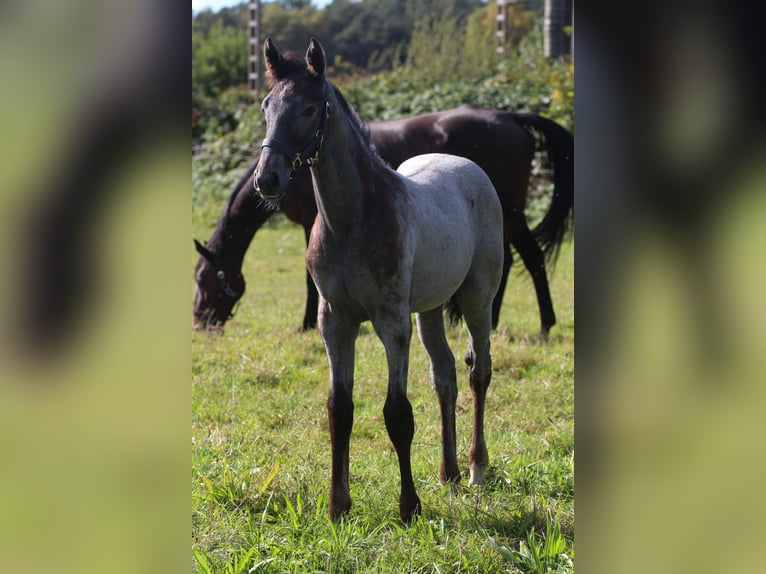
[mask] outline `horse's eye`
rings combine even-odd
[[[223,270],[218,270],[216,274],[216,275],[219,279],[223,280],[225,276],[225,274]]]
[[[264,112],[268,106],[269,102],[269,98],[267,97],[262,101],[261,108]]]
[[[309,117],[313,116],[316,110],[317,109],[313,106],[309,106],[304,110],[302,115],[305,117]]]

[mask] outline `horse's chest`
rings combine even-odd
[[[371,265],[363,258],[350,252],[355,250],[350,248],[345,252],[337,253],[319,252],[307,257],[307,265],[316,285],[322,296],[331,301],[338,301],[347,298],[360,302],[365,302],[372,293],[377,293],[380,289],[394,282],[395,275],[381,275],[380,270],[377,266]]]
[[[369,309],[377,305],[381,297],[385,298],[393,292],[407,292],[409,287],[403,286],[403,276],[400,265],[391,265],[375,251],[385,246],[365,244],[359,241],[348,241],[339,246],[328,245],[313,234],[307,250],[307,267],[322,297],[335,304],[357,305]]]

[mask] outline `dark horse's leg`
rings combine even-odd
[[[359,328],[359,323],[330,312],[329,306],[325,300],[320,300],[319,328],[326,347],[330,370],[330,388],[327,405],[332,449],[331,483],[329,505],[329,515],[333,520],[351,508],[349,484],[349,445],[353,422],[354,405],[352,400],[354,371],[355,342]]]
[[[532,277],[538,301],[541,325],[540,335],[546,340],[550,330],[556,322],[545,266],[545,261],[543,253],[527,224],[524,214],[520,212],[514,212],[510,218],[511,243],[518,252],[526,268]]]
[[[301,330],[305,332],[314,328],[317,326],[318,308],[318,291],[310,274],[307,269],[306,274],[306,279],[307,297],[304,317]],[[304,225],[304,236],[308,247],[309,238],[313,223],[309,223],[308,225]]]
[[[500,284],[492,305],[492,330],[496,329],[499,323],[499,318],[509,273],[513,263],[513,255],[509,243],[504,240],[504,260]]]

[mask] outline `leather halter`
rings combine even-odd
[[[291,152],[289,147],[273,137],[264,139],[261,145],[261,149],[268,147],[273,149],[281,153],[287,157],[291,165],[291,172],[289,182],[294,179],[298,169],[304,165],[312,166],[316,164],[319,158],[319,154],[323,141],[327,124],[327,120],[330,115],[330,106],[329,102],[325,97],[324,108],[324,113],[322,113],[318,127],[312,139],[300,150],[295,152]]]
[[[227,296],[233,299],[240,297],[243,293],[233,289],[226,279],[224,271],[220,269],[216,271],[216,276],[219,282],[219,285]]]

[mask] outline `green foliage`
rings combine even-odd
[[[405,69],[409,72],[416,71],[425,82],[435,81],[456,80],[465,77],[488,75],[494,69],[496,57],[491,29],[483,23],[484,11],[479,9],[468,20],[452,15],[450,11],[423,18],[415,22],[407,52]]]
[[[228,87],[240,85],[247,82],[247,64],[245,56],[246,38],[246,30],[232,27],[224,27],[223,21],[219,19],[211,27],[205,36],[203,32],[192,30],[192,93],[207,96],[217,96]]]
[[[222,16],[214,20],[209,20],[210,11],[202,13],[209,18],[198,21],[193,20],[192,33],[192,136],[193,142],[198,142],[204,133],[209,129],[222,126],[230,130],[236,127],[235,117],[238,108],[247,103],[249,96],[244,88],[247,81],[247,61],[245,57],[246,33],[244,28],[225,24],[226,19]]]
[[[324,37],[327,32],[325,13],[306,2],[281,3],[271,2],[262,4],[262,15],[261,19],[262,41],[267,37],[271,37],[280,49],[304,52],[310,36]]]
[[[423,23],[416,28],[407,63],[387,73],[383,73],[342,85],[344,92],[361,117],[375,119],[392,119],[415,114],[448,109],[467,103],[506,110],[536,113],[558,122],[574,132],[574,68],[566,59],[550,60],[542,56],[542,23],[538,23],[507,58],[496,60],[487,51],[487,45],[479,46],[472,44],[472,35],[478,33],[471,23],[461,31],[452,16],[442,20]],[[493,64],[475,68],[471,73],[465,59],[469,62],[482,57]]]

